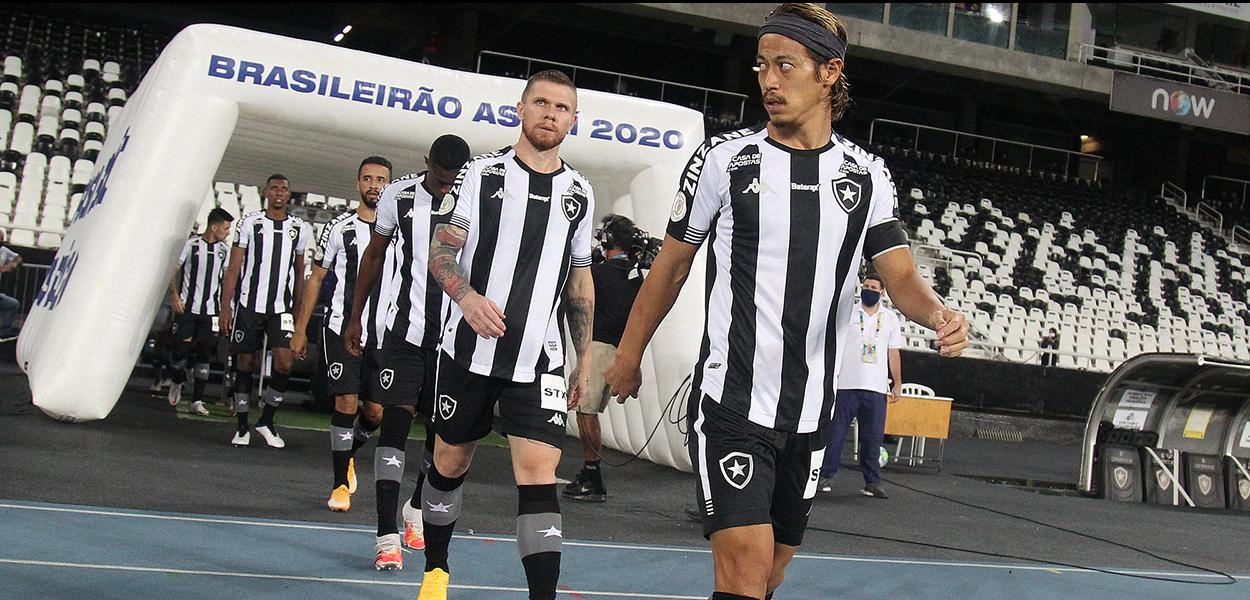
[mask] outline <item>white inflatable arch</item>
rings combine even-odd
[[[466,139],[476,154],[513,144],[520,133],[514,107],[525,82],[445,69],[325,45],[222,26],[196,24],[172,39],[111,128],[93,177],[17,343],[19,361],[29,377],[35,405],[55,419],[82,421],[106,418],[124,389],[174,269],[177,254],[213,181],[257,184],[274,171],[290,176],[293,188],[350,197],[354,170],[363,156],[380,153],[396,163],[396,174],[417,170],[431,141],[450,132]],[[598,201],[597,219],[611,210],[627,214],[655,235],[662,235],[681,170],[703,138],[702,116],[696,111],[652,101],[584,90],[579,95],[579,125],[563,146],[562,155],[592,181]],[[626,452],[637,452],[695,360],[702,320],[702,261],[698,261],[690,284],[645,357],[642,398],[621,406],[614,403],[603,420],[605,444]],[[665,419],[643,458],[689,471],[682,433]]]

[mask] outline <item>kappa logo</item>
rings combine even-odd
[[[676,196],[672,210],[671,219],[672,222],[679,222],[685,217],[687,210],[685,195],[679,191]]]
[[[495,193],[490,196],[490,198],[498,200],[504,200],[504,191],[501,186]]]
[[[1250,500],[1250,480],[1242,479],[1238,484],[1238,489],[1239,495],[1242,500]]]
[[[760,183],[758,178],[753,178],[752,182],[741,192],[747,194],[760,194]]]
[[[546,422],[561,427],[566,427],[565,417],[562,413],[556,413]]]
[[[1114,482],[1117,488],[1124,489],[1126,488],[1129,480],[1129,472],[1127,468],[1118,466],[1113,471]]]
[[[749,484],[753,476],[753,456],[740,452],[733,452],[728,454],[719,461],[719,466],[723,477],[735,489],[742,490]]]
[[[442,216],[451,213],[455,206],[455,198],[451,193],[444,195],[444,196],[437,210],[432,213],[436,216]]]
[[[1212,492],[1213,486],[1213,481],[1211,476],[1203,474],[1198,477],[1198,487],[1202,495],[1208,495]]]
[[[457,408],[457,401],[449,396],[444,394],[439,396],[439,416],[444,420],[450,420],[454,415]]]
[[[389,390],[393,383],[394,377],[394,373],[393,369],[382,369],[379,374],[379,385],[385,390]]]
[[[859,205],[861,201],[861,195],[862,189],[860,184],[854,181],[847,179],[835,179],[832,184],[835,198],[839,206],[848,214],[854,211]]]
[[[330,377],[335,380],[339,380],[342,375],[343,371],[343,364],[339,362],[334,362],[336,363],[331,364],[328,369]]]

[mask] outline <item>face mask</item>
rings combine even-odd
[[[881,297],[881,292],[872,290],[865,289],[861,291],[861,299],[865,307],[871,307],[877,305]]]

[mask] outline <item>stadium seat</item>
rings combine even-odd
[[[27,85],[22,90],[18,103],[18,120],[32,123],[36,121],[39,106],[41,90],[36,85]]]
[[[34,245],[39,248],[50,249],[57,249],[61,244],[62,236],[58,234],[45,232],[39,234],[37,240]]]
[[[81,92],[74,90],[70,90],[65,93],[63,101],[63,107],[71,109],[81,110],[84,105],[84,99]]]
[[[87,121],[95,121],[103,123],[107,120],[107,115],[105,106],[99,102],[91,102],[87,105],[86,114]]]
[[[98,121],[90,120],[86,124],[83,136],[85,140],[92,140],[103,141],[106,136],[106,129],[104,123]]]
[[[15,83],[19,82],[22,78],[22,58],[15,56],[6,56],[4,60],[3,73],[4,81]]]
[[[126,91],[120,88],[113,88],[108,91],[107,97],[109,106],[123,106],[126,100]]]
[[[75,73],[67,76],[66,83],[67,93],[70,91],[74,91],[81,92],[85,87],[85,81],[82,75]]]

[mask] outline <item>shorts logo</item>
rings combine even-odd
[[[554,425],[561,427],[565,427],[566,426],[564,414],[556,413],[547,422]]]
[[[329,376],[335,380],[339,380],[342,375],[343,371],[343,367],[342,363],[336,362],[329,366]]]
[[[394,377],[394,373],[393,369],[382,369],[379,374],[379,383],[383,390],[389,390],[393,383]]]
[[[457,401],[446,394],[440,396],[438,409],[440,418],[445,421],[450,419],[454,416],[457,406]]]
[[[1163,470],[1156,470],[1156,478],[1159,488],[1165,491],[1170,489],[1171,482],[1168,472]]]
[[[859,205],[861,201],[861,193],[862,189],[859,183],[848,179],[835,179],[832,183],[835,199],[840,207],[849,214],[855,210]]]
[[[750,482],[753,476],[753,456],[740,452],[732,452],[719,460],[719,466],[723,477],[731,486],[739,490],[744,489]]]
[[[1238,489],[1240,497],[1244,500],[1250,500],[1250,480],[1242,479],[1238,484]]]
[[[241,343],[244,338],[244,332],[240,330],[236,330],[233,335],[234,343]]]
[[[1117,466],[1114,470],[1113,474],[1116,487],[1121,489],[1126,488],[1129,478],[1129,471],[1125,467]]]
[[[1208,475],[1203,474],[1198,477],[1199,490],[1203,496],[1208,495],[1212,492],[1213,486],[1213,479]]]

